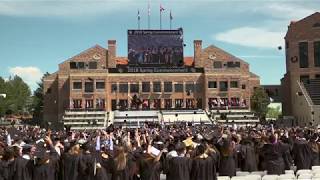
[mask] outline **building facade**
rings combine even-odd
[[[290,23],[285,39],[286,63],[286,73],[281,80],[283,109],[283,116],[293,116],[299,125],[306,125],[318,123],[320,122],[320,107],[319,109],[320,101],[320,51],[320,13],[317,12],[299,21]]]
[[[103,111],[107,113],[119,110],[190,110],[201,109],[205,110],[218,109],[250,109],[250,98],[253,92],[254,88],[260,86],[260,81],[258,76],[250,72],[248,63],[212,45],[202,49],[202,40],[194,40],[194,57],[184,57],[184,65],[178,69],[168,69],[160,70],[156,68],[150,69],[128,68],[128,61],[127,57],[119,57],[116,53],[116,40],[109,40],[106,48],[96,45],[65,61],[59,64],[59,70],[44,79],[44,120],[49,122],[56,123],[61,122],[67,111]]]

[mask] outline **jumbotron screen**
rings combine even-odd
[[[184,47],[183,38],[183,32],[182,28],[177,30],[128,30],[128,52],[129,66],[135,66],[152,67],[156,66],[177,67],[183,65],[183,45]]]

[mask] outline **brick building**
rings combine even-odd
[[[283,113],[284,116],[293,116],[299,125],[320,124],[320,13],[317,12],[296,22],[292,21],[288,27],[287,33],[285,37],[286,51],[286,73],[281,80],[282,91]]]
[[[87,111],[86,119],[90,121],[90,116],[95,116],[96,123],[106,125],[105,121],[111,113],[117,110],[123,111],[132,110],[168,110],[193,110],[200,109],[209,111],[216,109],[243,109],[250,110],[250,100],[254,87],[259,86],[260,82],[259,77],[249,71],[249,64],[242,60],[212,45],[202,49],[202,40],[194,40],[194,57],[184,57],[184,66],[177,71],[175,69],[172,73],[169,68],[166,72],[158,72],[156,68],[152,73],[148,71],[144,72],[128,71],[127,67],[128,61],[126,57],[119,57],[116,53],[116,40],[109,40],[106,48],[96,45],[65,61],[59,64],[59,70],[44,79],[44,120],[56,124],[61,121],[71,112],[78,112]],[[97,117],[97,112],[101,113]]]

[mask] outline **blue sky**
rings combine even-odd
[[[20,75],[34,90],[41,76],[45,72],[54,73],[58,68],[58,64],[88,48],[98,44],[106,48],[107,39],[117,39],[117,55],[126,56],[127,44],[126,30],[137,28],[137,12],[140,8],[141,18],[141,28],[147,28],[147,12],[148,0],[20,0],[0,0],[0,76],[6,78],[14,74]],[[283,0],[169,0],[151,0],[151,29],[159,28],[159,8],[160,2],[165,9],[163,13],[163,28],[169,28],[169,12],[172,11],[173,19],[173,28],[184,27],[185,55],[193,55],[193,39],[202,39],[204,47],[213,44],[241,58],[250,63],[251,71],[259,75],[263,84],[279,84],[282,77],[285,72],[285,55],[283,49],[279,51],[276,47],[284,45],[283,37],[291,20],[298,20],[320,10],[320,0],[305,1],[299,0],[287,1]]]

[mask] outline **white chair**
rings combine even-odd
[[[260,175],[262,177],[266,175],[268,173],[265,171],[254,171],[250,173],[253,175]]]
[[[294,174],[294,170],[285,170],[285,174]]]
[[[267,175],[263,176],[262,180],[277,180],[279,176],[277,175]]]
[[[312,174],[312,171],[309,169],[301,169],[297,171],[296,175],[299,176],[301,174]]]
[[[302,180],[311,180],[312,178],[312,174],[303,173],[296,176],[299,178],[297,179]]]
[[[294,174],[281,174],[278,178],[278,180],[295,180],[296,178]]]
[[[261,180],[261,175],[257,175],[251,174],[244,177],[246,178],[244,179],[249,180]]]
[[[312,171],[320,169],[320,166],[312,166]]]
[[[251,174],[249,172],[245,171],[237,171],[236,174],[236,176],[245,176]]]
[[[230,177],[228,176],[219,176],[218,175],[217,180],[230,180]]]
[[[235,176],[230,179],[232,180],[246,180],[246,177],[245,179],[246,176]]]

